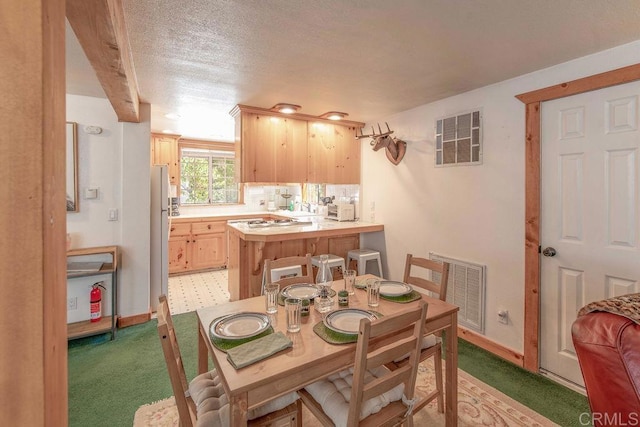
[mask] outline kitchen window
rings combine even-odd
[[[209,146],[202,144],[195,145],[181,144],[180,151],[180,205],[196,205],[209,204],[214,205],[239,203],[240,196],[239,187],[235,180],[235,154],[233,150],[233,144],[215,143]]]

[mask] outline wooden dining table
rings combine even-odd
[[[309,317],[303,317],[301,330],[296,333],[287,333],[284,307],[279,307],[277,314],[269,315],[274,331],[283,331],[293,343],[292,347],[244,368],[236,369],[228,362],[226,353],[215,347],[210,339],[209,328],[213,320],[221,316],[241,312],[265,312],[265,296],[260,296],[203,308],[197,310],[199,334],[198,343],[198,373],[208,372],[210,355],[230,402],[230,426],[246,425],[248,411],[280,396],[300,389],[307,385],[353,365],[356,347],[354,343],[337,345],[328,343],[313,331],[313,326],[322,321],[322,315],[311,306]],[[458,307],[425,295],[422,299],[428,303],[425,333],[444,331],[445,356],[445,418],[447,426],[457,426],[457,317]],[[417,307],[417,301],[406,303],[392,302],[381,298],[379,306],[374,309],[368,307],[366,290],[356,289],[355,294],[349,296],[349,307],[373,310],[385,315]],[[333,283],[332,289],[336,291],[344,287],[344,282],[340,280]],[[373,277],[369,274],[357,279]]]

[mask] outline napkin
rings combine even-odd
[[[251,341],[228,350],[227,355],[228,360],[234,368],[239,369],[252,364],[269,357],[276,353],[292,346],[292,341],[281,332],[277,332],[255,340]]]

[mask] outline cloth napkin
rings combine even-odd
[[[292,346],[292,341],[280,331],[252,341],[251,341],[228,350],[227,355],[228,360],[234,368],[239,369],[247,366],[269,357],[276,353]]]

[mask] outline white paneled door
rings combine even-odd
[[[640,144],[639,113],[640,81],[542,103],[541,117],[542,152],[541,177],[541,307],[540,364],[543,371],[582,386],[583,382],[571,338],[571,326],[578,310],[589,302],[629,293],[640,292],[639,189]]]

